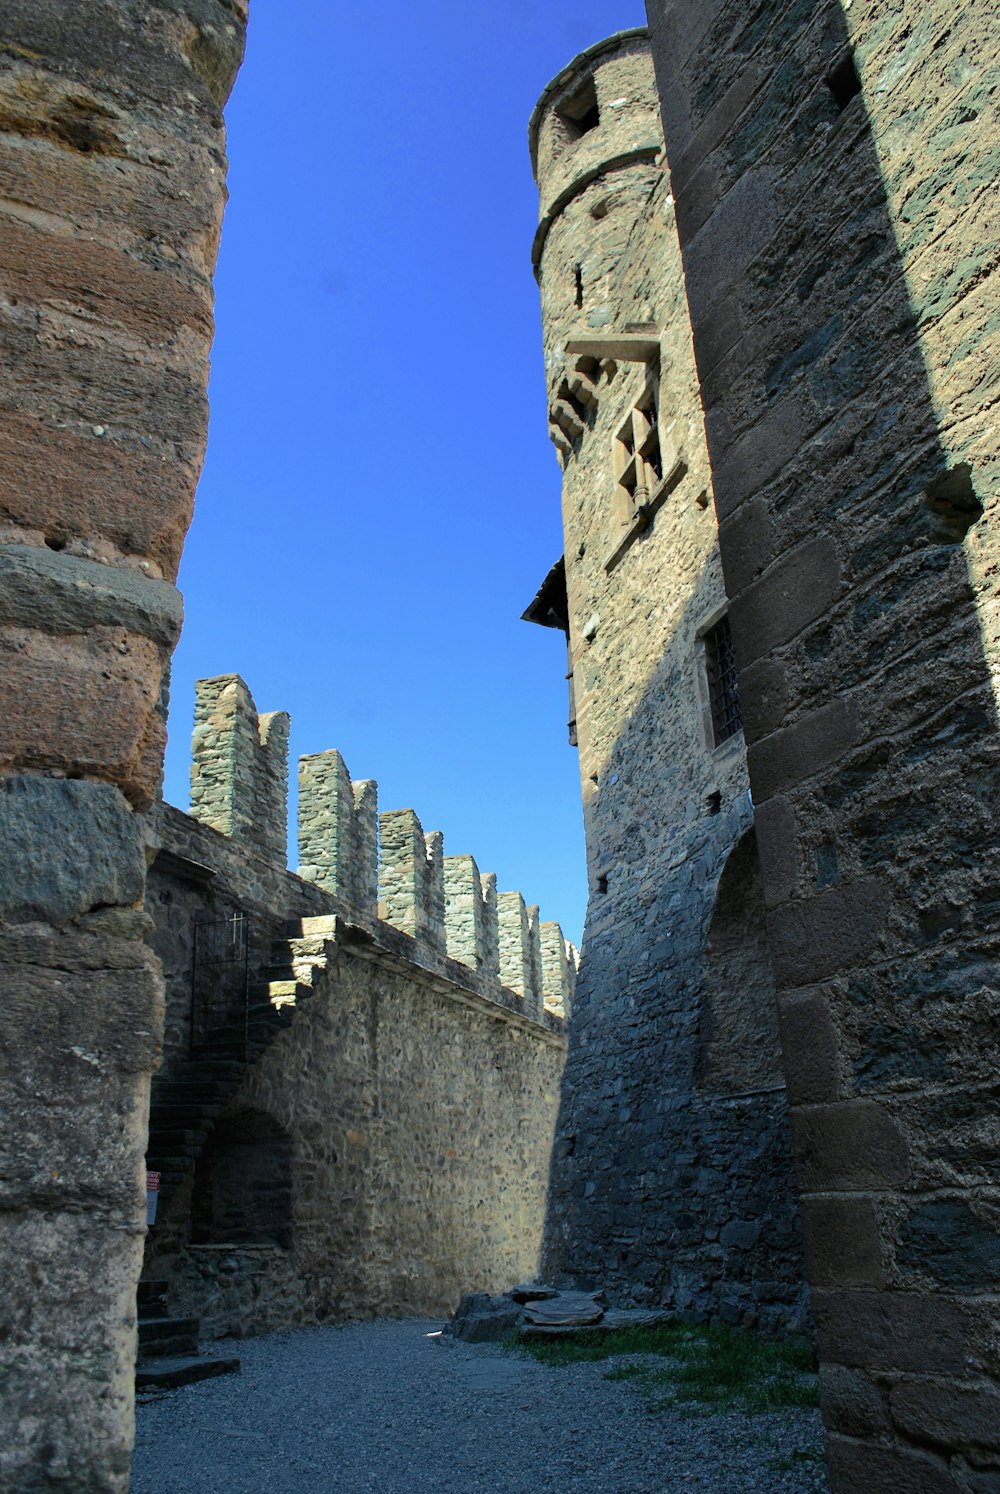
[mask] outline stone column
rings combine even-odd
[[[0,553],[0,688],[7,706],[0,721],[0,961],[4,986],[0,1262],[5,1288],[5,1329],[0,1351],[0,1485],[12,1489],[126,1492],[129,1483],[136,1290],[144,1236],[144,1166],[150,1076],[160,1058],[163,989],[158,963],[145,943],[143,811],[153,799],[161,767],[165,727],[156,705],[181,616],[174,580],[204,452],[213,268],[226,188],[221,109],[243,51],[244,0],[100,0],[4,0],[0,7],[4,68],[0,86],[0,326],[5,371],[0,426],[3,508]]]

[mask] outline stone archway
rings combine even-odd
[[[705,971],[694,1082],[701,1091],[730,1094],[777,1087],[784,1083],[774,982],[767,947],[764,904],[755,833],[750,828],[731,850],[721,875],[705,947]]]
[[[192,1199],[192,1242],[196,1244],[274,1244],[288,1250],[292,1242],[292,1138],[269,1116],[259,1111],[247,1110],[222,1119],[207,1142],[196,1166]]]

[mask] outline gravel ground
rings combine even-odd
[[[554,1368],[488,1344],[471,1345],[432,1335],[441,1323],[409,1319],[317,1328],[203,1347],[240,1356],[243,1373],[171,1391],[144,1393],[138,1406],[132,1494],[422,1494],[523,1494],[694,1494],[810,1494],[828,1489],[819,1456],[823,1438],[817,1411],[790,1411],[753,1417],[735,1413],[690,1417],[671,1412],[649,1415],[634,1383],[604,1379],[607,1361]]]

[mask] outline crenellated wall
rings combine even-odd
[[[378,783],[369,779],[353,781],[341,753],[332,750],[300,757],[298,772],[298,877],[333,895],[362,922],[382,921],[411,936],[423,950],[455,960],[517,993],[526,1012],[567,1015],[576,969],[576,954],[556,923],[541,924],[537,907],[528,907],[519,891],[497,893],[494,874],[482,875],[472,856],[444,856],[442,832],[425,832],[412,808],[378,812]],[[231,845],[284,868],[286,859],[288,714],[280,711],[259,715],[247,685],[237,674],[197,681],[191,769],[191,817],[226,836]]]
[[[164,1174],[162,1212],[148,1240],[146,1275],[169,1281],[173,1308],[201,1316],[205,1331],[244,1333],[351,1316],[446,1311],[471,1282],[500,1291],[537,1269],[550,1155],[577,955],[555,922],[543,924],[518,892],[501,893],[470,856],[445,857],[440,832],[426,834],[411,808],[378,814],[375,782],[354,782],[336,750],[302,757],[299,766],[299,873],[285,869],[286,782],[282,770],[287,716],[259,716],[246,685],[235,675],[198,683],[193,742],[193,814],[160,805],[152,825],[148,905],[167,980],[167,1062],[154,1084],[149,1165]],[[274,1167],[287,1158],[288,1177],[265,1182],[290,1200],[288,1217],[272,1238],[255,1239],[253,1217],[233,1233],[235,1186],[226,1171],[244,1136],[280,1138],[268,1153]],[[235,984],[230,954],[237,936],[244,941],[235,980],[250,987],[246,1018],[223,1002],[207,1025],[197,1008]],[[230,1201],[215,1220],[212,1199]]]

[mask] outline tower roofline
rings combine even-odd
[[[537,181],[537,157],[538,135],[542,117],[552,100],[564,91],[576,74],[587,69],[604,54],[615,50],[624,42],[640,39],[648,40],[648,27],[642,26],[619,31],[581,51],[554,77],[543,91],[532,113],[528,128],[529,146],[533,173]]]

